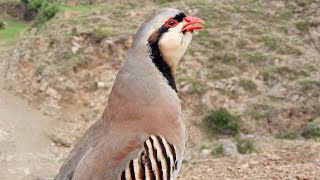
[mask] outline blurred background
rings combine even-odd
[[[0,179],[51,179],[58,171],[76,141],[84,132],[102,113],[114,80],[135,32],[148,16],[163,7],[173,7],[183,10],[186,14],[199,16],[206,21],[206,29],[195,33],[191,44],[178,69],[177,76],[177,83],[189,136],[185,157],[179,179],[188,180],[235,179],[320,179],[320,0],[189,0],[181,1],[159,0],[150,1],[136,0],[19,0],[0,0]]]

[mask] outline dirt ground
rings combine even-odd
[[[25,102],[19,98],[1,89],[0,90],[0,162],[0,179],[6,180],[7,179],[26,179],[26,177],[44,177],[48,179],[53,175],[54,175],[59,167],[59,162],[56,162],[57,156],[55,152],[55,148],[46,134],[46,132],[50,127],[53,120],[43,115],[38,111],[31,107]]]

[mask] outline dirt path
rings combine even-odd
[[[4,180],[25,179],[31,179],[37,177],[41,177],[44,179],[43,177],[53,176],[58,168],[53,166],[58,163],[52,163],[57,159],[55,153],[55,148],[46,134],[46,130],[50,129],[50,124],[52,120],[42,114],[38,111],[32,108],[25,102],[19,98],[10,94],[4,90],[0,88],[0,179]]]

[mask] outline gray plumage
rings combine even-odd
[[[155,65],[150,56],[150,48],[148,41],[153,33],[157,32],[167,20],[174,17],[182,11],[174,9],[162,9],[146,20],[146,21],[140,28],[126,57],[114,83],[108,102],[107,106],[100,119],[95,122],[79,140],[67,158],[55,180],[92,180],[100,180],[133,179],[132,175],[135,174],[135,179],[148,179],[152,179],[152,172],[158,172],[164,174],[155,174],[156,179],[176,179],[181,166],[187,136],[184,124],[182,118],[180,101],[175,90],[168,85],[168,81]],[[169,29],[167,35],[163,35],[159,42],[159,47],[161,52],[164,57],[164,63],[168,64],[173,74],[180,60],[191,40],[191,33],[181,33],[182,24],[176,26],[180,30]],[[166,45],[167,39],[174,42],[178,41],[176,49]],[[158,164],[152,164],[155,158],[159,161]],[[175,53],[169,51],[180,51]],[[150,149],[150,154],[146,149]],[[180,38],[176,40],[173,38]],[[158,170],[154,169],[156,166]]]

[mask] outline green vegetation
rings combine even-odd
[[[240,79],[239,84],[243,89],[249,92],[254,93],[252,92],[257,92],[257,85],[252,81],[248,79]]]
[[[92,10],[93,6],[83,5],[72,6],[60,5],[59,8],[59,10],[64,11],[77,11],[86,12],[90,12]]]
[[[247,113],[252,119],[259,120],[264,119],[272,115],[272,113],[275,108],[275,107],[272,106],[267,104],[253,104],[248,108]]]
[[[93,36],[95,40],[96,43],[100,43],[101,41],[107,37],[108,37],[108,33],[107,31],[100,28],[96,28],[98,29],[94,29]]]
[[[314,97],[320,96],[320,90],[319,92],[320,86],[320,80],[318,79],[307,78],[305,79],[299,80],[298,83],[300,86],[300,88],[301,92],[305,92],[301,94],[304,95],[306,95],[305,91],[306,92],[311,92],[309,93],[314,92],[312,93]]]
[[[294,15],[292,11],[288,10],[289,11],[284,11],[284,12],[276,16],[275,16],[277,20],[284,21],[288,21],[293,18],[293,14]]]
[[[307,139],[316,139],[320,138],[320,127],[312,126],[308,126],[302,130],[301,136]]]
[[[191,85],[192,88],[192,92],[199,93],[201,93],[203,89],[199,81],[195,79],[188,77],[183,77],[179,78],[180,83],[181,82],[184,82]]]
[[[296,23],[295,22],[295,26],[300,32],[304,33],[308,32],[308,25],[307,21],[300,21]]]
[[[39,26],[43,24],[52,18],[58,13],[59,9],[57,3],[45,3],[42,8],[37,17],[34,23],[34,26]]]
[[[246,40],[242,39],[241,39],[236,42],[236,46],[240,49],[245,49],[248,44],[248,42]]]
[[[12,44],[15,43],[20,36],[20,34],[27,30],[28,26],[27,24],[23,23],[20,22],[15,20],[9,19],[5,19],[5,23],[6,21],[8,24],[8,26],[4,29],[0,29],[0,39],[6,43]]]
[[[283,139],[285,139],[291,140],[298,139],[300,137],[300,133],[298,132],[284,132],[282,133],[281,133],[275,136],[278,138]]]
[[[211,152],[211,156],[212,155],[215,157],[221,157],[225,155],[223,151],[223,147],[222,144],[219,144],[214,147],[213,148]]]
[[[65,73],[72,70],[74,71],[79,67],[84,67],[90,64],[90,60],[85,57],[83,57],[77,54],[73,54],[72,52],[65,56],[63,60],[62,60],[57,64],[57,68],[60,72]]]
[[[263,54],[259,52],[254,52],[256,53],[251,54],[253,53],[248,54],[247,57],[248,61],[251,63],[256,63],[263,62],[267,61],[267,57]]]
[[[44,65],[40,65],[38,66],[37,66],[35,71],[35,75],[42,75],[46,66]]]
[[[252,139],[246,138],[247,139],[236,138],[237,142],[237,146],[238,150],[241,154],[249,154],[257,151],[256,150],[254,147],[254,143]]]
[[[296,55],[302,55],[302,52],[297,48],[293,46],[287,45],[283,45],[276,51],[280,54],[284,54],[291,55],[289,54]]]
[[[98,82],[94,81],[96,82],[92,82],[90,85],[89,83],[87,87],[84,88],[89,92],[92,92],[98,90]]]
[[[39,12],[42,7],[42,4],[45,2],[42,0],[20,0],[21,2],[22,3],[26,5],[27,9],[31,11],[35,11]]]
[[[234,136],[237,134],[238,134],[240,127],[240,123],[239,118],[233,115],[225,109],[223,108],[219,108],[221,109],[211,111],[210,110],[209,115],[204,118],[203,123],[208,133],[213,134],[230,135]]]
[[[264,44],[267,48],[268,50],[273,51],[277,50],[281,45],[281,41],[277,38],[273,37],[265,36],[262,39],[262,40]]]
[[[37,14],[35,21],[33,23],[34,26],[38,27],[40,26],[52,18],[58,13],[59,9],[58,2],[55,0],[21,0],[21,3],[25,4],[28,10],[28,11],[33,12]]]
[[[295,131],[281,133],[276,136],[278,138],[287,139],[291,140],[300,138],[302,137],[306,139],[319,139],[320,137],[320,132],[319,121],[316,120],[308,124],[302,128]]]

